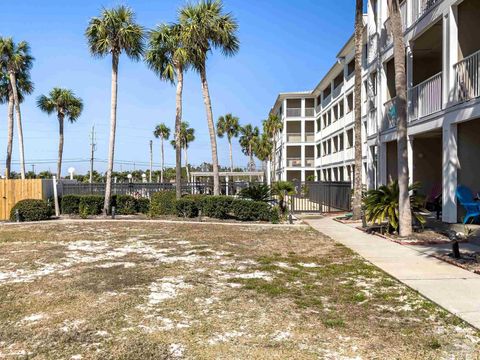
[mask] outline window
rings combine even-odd
[[[367,101],[368,93],[369,95],[368,86],[368,82],[366,79],[364,82],[363,80],[364,93],[365,95],[363,101],[365,102]]]
[[[333,106],[332,111],[333,122],[335,122],[337,119],[338,110],[338,106],[337,104]]]
[[[354,58],[348,63],[347,68],[347,76],[351,76],[353,73],[355,69],[355,60]]]
[[[338,137],[336,136],[332,138],[332,152],[335,153],[337,152],[337,143]]]
[[[347,110],[347,114],[351,112],[353,109],[353,92],[352,92],[347,95],[347,101],[346,99],[347,105],[346,103]]]
[[[326,99],[331,93],[331,85],[327,86],[323,91],[323,99]]]
[[[346,135],[347,133],[347,148],[350,148],[354,146],[354,137],[353,128],[348,130],[347,129]]]
[[[339,135],[339,138],[338,151],[343,151],[344,149],[344,135],[343,133]]]
[[[344,181],[344,167],[340,167],[339,170],[339,177],[338,181]]]
[[[321,156],[321,145],[319,144],[317,145],[316,146],[317,158]]]
[[[343,72],[339,74],[334,80],[334,88],[336,89],[338,86],[342,85],[344,80],[343,76]]]
[[[324,113],[323,116],[323,127],[321,128],[326,128],[328,125],[328,113]]]
[[[377,96],[377,73],[375,72],[371,74],[370,78],[372,94],[373,96]]]
[[[321,120],[320,118],[316,120],[317,130],[317,132],[319,132],[321,128]]]
[[[338,113],[338,117],[339,119],[343,117],[344,115],[344,102],[345,101],[341,100],[338,105],[339,106],[338,111],[339,111]]]
[[[327,116],[327,126],[331,125],[332,121],[332,115],[331,111],[328,111]]]

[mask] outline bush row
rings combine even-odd
[[[18,201],[11,210],[10,215],[10,221],[16,221],[16,214],[18,210],[18,212],[20,221],[38,221],[47,220],[51,217],[52,213],[52,208],[45,200],[29,199]]]
[[[101,214],[104,204],[104,196],[96,195],[64,195],[61,200],[61,210],[62,214],[79,214],[82,216],[97,215]],[[123,215],[129,215],[139,213],[149,213],[150,203],[149,199],[143,198],[138,199],[129,195],[112,195],[111,206],[115,206],[116,214]]]
[[[212,218],[221,219],[234,218],[243,221],[270,221],[276,223],[279,221],[278,209],[271,207],[268,203],[241,199],[236,199],[232,197],[224,196],[196,195],[187,195],[176,201],[175,191],[162,191],[152,195],[151,206],[150,216],[155,217],[163,215],[176,215],[180,217],[193,218],[200,215]]]

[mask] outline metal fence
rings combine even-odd
[[[289,197],[289,205],[292,213],[305,213],[314,212],[323,213],[343,211],[351,211],[351,182],[295,182],[295,194],[290,196]]]

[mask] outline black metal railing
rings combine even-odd
[[[351,210],[351,182],[295,182],[295,194],[289,196],[289,202],[290,210],[294,213],[305,213],[312,212],[325,213]]]

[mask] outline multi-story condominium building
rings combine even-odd
[[[408,102],[408,143],[410,182],[421,182],[421,191],[428,199],[442,195],[442,221],[453,223],[461,219],[463,211],[456,198],[456,187],[463,184],[476,192],[480,189],[480,38],[476,33],[475,21],[480,18],[480,0],[405,0],[400,2],[406,48],[406,66]],[[302,93],[289,93],[280,95],[271,111],[282,116],[286,126],[280,137],[276,178],[305,180],[313,173],[315,180],[350,180],[353,158],[351,130],[353,126],[352,96],[353,78],[353,42],[351,38],[338,55],[338,61],[313,91]],[[369,0],[365,20],[362,103],[364,172],[363,180],[370,189],[397,179],[396,123],[397,119],[393,46],[389,28],[387,1]],[[293,143],[288,141],[288,134],[298,127],[302,136],[306,133],[306,124],[313,121],[314,143],[304,141]],[[298,117],[291,117],[294,106],[300,108]],[[307,155],[313,154],[315,159],[311,168]],[[307,107],[312,103],[315,108],[313,117]]]

